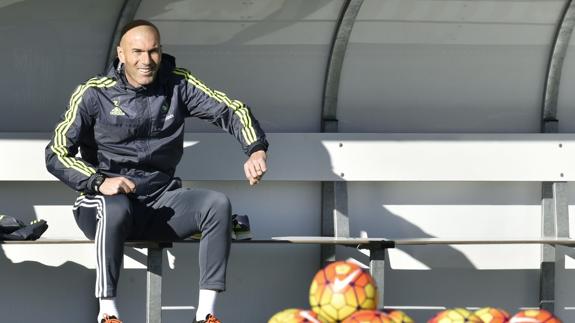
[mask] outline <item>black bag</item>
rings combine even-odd
[[[17,219],[13,217],[5,215],[0,215],[0,240],[37,240],[48,228],[47,222],[44,220],[34,220],[28,225]]]

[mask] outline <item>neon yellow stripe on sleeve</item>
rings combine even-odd
[[[180,68],[176,68],[173,72],[174,74],[182,76],[190,83],[205,93],[212,98],[221,103],[223,103],[229,108],[233,110],[235,114],[237,114],[243,126],[242,135],[247,144],[249,145],[255,142],[257,138],[255,131],[252,125],[252,121],[249,116],[249,112],[245,104],[237,100],[230,100],[225,93],[218,91],[211,90],[202,82],[196,78],[187,70]]]
[[[70,98],[69,107],[65,114],[64,119],[56,126],[53,144],[50,148],[55,153],[62,164],[66,167],[74,169],[87,176],[90,176],[96,172],[96,170],[80,160],[73,157],[68,156],[69,152],[66,147],[66,135],[77,115],[77,111],[82,99],[83,95],[88,88],[93,87],[103,88],[113,86],[117,82],[113,79],[104,77],[102,78],[94,78],[90,80],[76,89]]]

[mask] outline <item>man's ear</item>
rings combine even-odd
[[[125,62],[125,58],[123,50],[121,47],[122,46],[117,46],[117,55],[119,59],[119,60],[123,65]]]

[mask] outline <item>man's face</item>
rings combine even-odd
[[[124,68],[127,80],[133,87],[139,87],[151,84],[153,82],[160,65],[161,59],[161,53],[160,36],[154,28],[145,25],[133,28],[124,34],[117,49],[118,59],[124,64]]]

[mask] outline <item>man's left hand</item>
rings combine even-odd
[[[267,170],[266,160],[268,156],[264,150],[260,150],[251,154],[249,158],[244,165],[245,176],[249,181],[250,185],[254,185],[258,184],[263,176]]]

